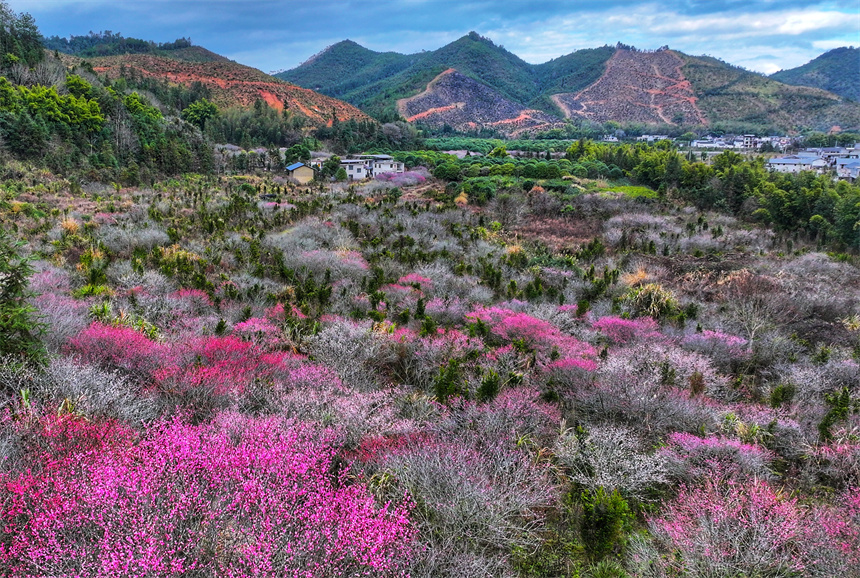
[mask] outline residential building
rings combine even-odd
[[[792,156],[772,158],[767,162],[767,168],[772,171],[776,172],[797,174],[802,171],[816,171],[820,173],[825,171],[829,166],[826,160],[817,157],[809,156],[792,155]]]
[[[312,181],[315,177],[315,171],[311,167],[300,162],[297,162],[286,167],[287,174],[301,184],[306,184]]]

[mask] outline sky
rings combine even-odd
[[[647,50],[665,46],[693,55],[711,55],[738,66],[768,74],[804,64],[827,50],[841,46],[860,46],[860,0],[687,0],[658,2],[629,0],[302,0],[5,0],[14,11],[32,13],[43,35],[64,37],[108,30],[132,37],[164,42],[182,37],[233,60],[269,72],[293,68],[334,43],[348,38],[372,50],[407,53],[434,50],[474,30],[530,63],[541,63],[571,52],[619,42]]]

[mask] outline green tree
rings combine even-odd
[[[21,257],[19,253],[20,244],[12,240],[5,231],[0,230],[0,355],[11,355],[27,361],[38,363],[44,361],[45,351],[38,336],[43,326],[35,318],[35,309],[26,301],[31,295],[28,289],[28,280],[32,272],[28,258]]]
[[[324,161],[319,175],[323,178],[334,177],[340,168],[340,157],[334,155]]]
[[[216,106],[204,98],[203,98],[191,104],[182,111],[181,115],[183,119],[197,126],[202,130],[205,128],[206,121],[217,116],[219,112]]]

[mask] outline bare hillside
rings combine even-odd
[[[612,120],[651,123],[692,124],[707,124],[707,119],[697,105],[697,98],[690,83],[681,71],[684,61],[672,51],[666,50],[647,52],[619,49],[608,62],[604,74],[594,83],[578,93],[564,93],[553,95],[552,99],[564,112],[567,117],[579,116],[600,122]]]
[[[412,97],[402,99],[398,101],[398,111],[410,122],[420,122],[433,126],[441,126],[446,124],[460,131],[468,131],[483,127],[491,127],[508,134],[515,135],[534,130],[545,130],[561,123],[559,119],[543,111],[528,109],[521,105],[502,96],[491,88],[449,67],[429,83],[424,91]]]
[[[370,118],[357,108],[342,101],[284,82],[255,69],[225,59],[205,62],[194,62],[144,54],[104,57],[91,60],[97,73],[118,77],[122,68],[129,72],[185,85],[201,82],[211,89],[214,101],[220,106],[251,106],[256,100],[261,99],[274,108],[282,110],[286,104],[287,108],[308,117],[315,123],[330,122],[334,113],[341,122],[351,119],[363,120]]]

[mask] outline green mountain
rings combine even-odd
[[[785,84],[805,86],[823,89],[854,101],[860,101],[860,48],[850,47],[841,47],[828,51],[810,62],[799,67],[775,73],[770,77]]]
[[[398,99],[413,96],[424,89],[438,75],[451,68],[496,90],[501,97],[525,104],[530,103],[541,94],[540,78],[533,66],[486,38],[472,32],[467,35],[437,50],[408,55],[374,52],[348,40],[335,44],[296,68],[277,74],[279,78],[349,102],[372,113],[392,112]]]

